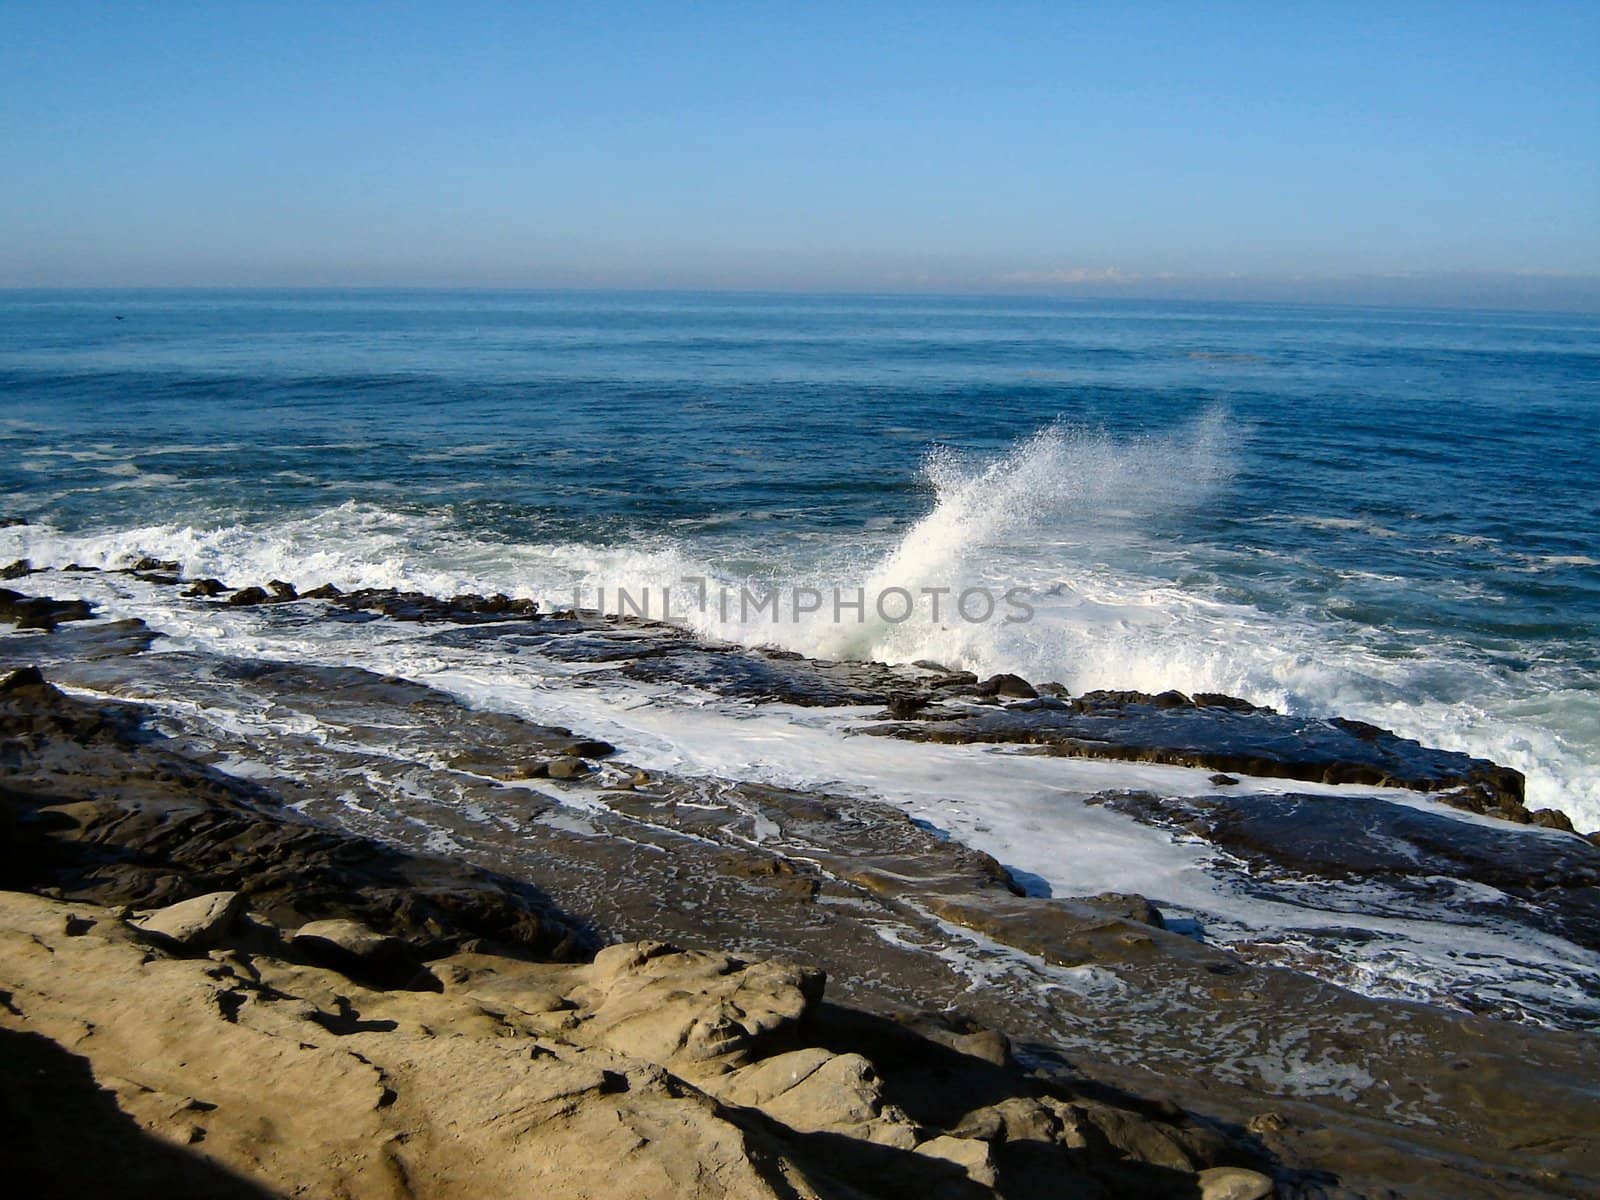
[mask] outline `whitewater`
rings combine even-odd
[[[143,556],[174,560],[191,577],[536,596],[547,608],[675,593],[678,620],[702,635],[825,658],[917,662],[1094,688],[1226,692],[1297,714],[1350,716],[1524,771],[1530,806],[1561,808],[1583,829],[1600,828],[1600,501],[1600,328],[1592,319],[1273,307],[836,298],[413,293],[50,294],[0,296],[0,518],[0,561],[125,567]],[[776,594],[775,614],[689,604],[695,591]],[[866,596],[861,613],[795,612],[796,595]],[[1000,600],[991,620],[965,620],[951,602],[966,591]],[[918,602],[908,619],[887,620],[872,600],[894,590]],[[1008,620],[1007,594],[1024,597],[1030,619]]]

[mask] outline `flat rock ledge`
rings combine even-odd
[[[1528,809],[1521,772],[1464,753],[1432,748],[1358,720],[1287,715],[1240,698],[1221,694],[1095,690],[1073,696],[1064,686],[1001,673],[985,679],[932,662],[902,665],[814,660],[789,651],[704,640],[675,625],[585,611],[545,610],[534,598],[468,594],[445,598],[391,589],[342,590],[330,584],[302,591],[282,580],[239,586],[214,579],[185,579],[177,563],[142,556],[121,572],[159,585],[184,587],[181,594],[195,603],[244,608],[313,602],[324,605],[330,618],[345,621],[393,620],[450,626],[435,636],[442,643],[470,643],[506,637],[547,657],[595,666],[590,683],[613,678],[683,685],[754,703],[778,702],[810,707],[881,706],[884,710],[860,732],[930,742],[1015,744],[1056,755],[1149,762],[1312,782],[1402,787],[1435,793],[1444,802],[1476,813],[1573,832],[1569,818],[1557,809]],[[89,604],[0,589],[0,620],[43,631],[93,616]],[[21,559],[3,570],[5,578],[24,578],[36,571]]]

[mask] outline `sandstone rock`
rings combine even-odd
[[[291,935],[291,942],[298,946],[327,945],[357,960],[372,960],[406,950],[406,945],[401,939],[377,933],[355,921],[339,918],[307,923]]]
[[[378,933],[355,921],[343,917],[307,923],[291,935],[289,944],[313,960],[381,986],[438,990],[443,985],[422,967],[406,942],[397,937]]]
[[[67,906],[30,896],[0,892],[0,1034],[7,1047],[0,1068],[9,1089],[14,1038],[59,1045],[58,1060],[80,1062],[115,1099],[92,1112],[63,1106],[59,1081],[36,1056],[26,1084],[30,1110],[52,1125],[85,1121],[86,1145],[95,1146],[99,1192],[111,1178],[128,1194],[257,1197],[273,1194],[396,1200],[417,1196],[501,1198],[555,1196],[613,1200],[809,1200],[848,1193],[827,1179],[821,1157],[731,1113],[650,1063],[536,1038],[464,997],[377,994],[323,968],[292,968],[259,958],[267,988],[260,991],[214,975],[212,961],[156,958],[103,909],[90,931],[71,938],[60,932]],[[77,1175],[25,1145],[7,1145],[7,1178],[33,1195],[64,1194],[56,1184]],[[163,1162],[179,1165],[151,1178],[148,1155],[109,1135],[110,1122],[132,1120],[158,1147],[203,1146],[205,1158],[169,1149]]]
[[[193,950],[208,950],[222,946],[234,928],[245,906],[244,896],[238,891],[222,891],[199,896],[160,909],[134,922],[140,928],[176,945]]]
[[[723,1073],[797,1041],[800,1022],[821,998],[825,980],[821,972],[778,960],[748,964],[724,955],[682,950],[657,941],[610,946],[598,953],[573,997],[583,1005],[582,1024],[574,1036],[684,1071],[693,1076]]]
[[[985,1187],[993,1187],[998,1180],[989,1144],[980,1140],[941,1135],[915,1147],[918,1154],[949,1161],[963,1168],[973,1182]]]
[[[1009,1039],[1000,1031],[989,1029],[980,1029],[968,1034],[953,1034],[947,1043],[959,1052],[999,1067],[1006,1067],[1012,1063],[1012,1053]]]
[[[1268,1177],[1257,1172],[1238,1167],[1214,1167],[1199,1172],[1200,1200],[1269,1200],[1274,1191],[1273,1181]]]

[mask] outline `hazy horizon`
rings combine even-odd
[[[1259,3],[1071,10],[1046,5],[845,7],[589,5],[578,13],[547,7],[280,4],[267,9],[175,4],[144,11],[84,3],[9,3],[0,60],[0,143],[10,183],[0,191],[0,287],[397,287],[1038,295],[1600,311],[1599,9],[1576,4],[1346,6],[1301,13]]]
[[[829,297],[1017,301],[1124,302],[1392,309],[1424,311],[1505,312],[1600,317],[1600,281],[1574,280],[1570,291],[1546,287],[1518,295],[1514,279],[1477,281],[1465,288],[1446,280],[1269,280],[1239,281],[1231,288],[1195,280],[1163,291],[1155,281],[1147,289],[1023,289],[784,286],[520,284],[454,283],[276,283],[0,284],[0,294],[103,295],[150,293],[335,293],[542,294],[645,295],[825,298]]]

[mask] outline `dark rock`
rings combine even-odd
[[[27,596],[9,589],[0,588],[0,621],[10,621],[20,630],[35,629],[49,631],[62,622],[87,620],[93,617],[92,605],[83,600],[58,601],[47,597]]]
[[[1042,695],[1036,698],[1017,701],[1006,706],[1007,710],[1024,712],[1052,710],[1066,712],[1073,711],[1069,701],[1052,696],[1046,696]]]
[[[345,595],[340,589],[331,583],[326,583],[320,586],[301,593],[301,599],[337,599]]]
[[[130,573],[158,573],[162,574],[175,573],[181,569],[178,562],[174,560],[161,560],[148,556],[143,556],[128,569]]]
[[[1257,708],[1248,712],[1221,706],[1162,705],[1148,693],[1098,691],[1076,697],[1067,711],[1055,705],[1020,704],[1000,709],[973,709],[958,720],[883,723],[862,729],[866,733],[945,743],[1011,743],[1043,746],[1062,755],[1200,767],[1224,773],[1462,793],[1496,815],[1513,817],[1522,812],[1523,780],[1519,772],[1462,753],[1430,748],[1361,722],[1288,716]]]
[[[15,517],[0,517],[0,528],[23,527],[29,526],[29,522],[25,518]]]
[[[486,598],[467,594],[447,600],[416,592],[403,592],[392,589],[363,589],[341,595],[336,592],[324,598],[335,600],[348,610],[373,612],[401,621],[445,621],[467,624],[537,619],[539,613],[538,604],[530,599],[514,599],[500,594]]]
[[[1236,777],[1221,773],[1216,773],[1209,776],[1209,782],[1217,786],[1230,786],[1239,784],[1240,780]]]
[[[976,691],[979,696],[1001,696],[1027,699],[1037,697],[1038,693],[1029,682],[1014,674],[1003,673],[992,676],[977,684]]]
[[[1218,693],[1198,692],[1192,696],[1193,703],[1198,707],[1222,708],[1231,711],[1240,712],[1273,711],[1269,708],[1260,707],[1240,698]]]
[[[19,559],[0,569],[0,579],[9,580],[24,577],[34,572],[29,559]]]
[[[686,684],[729,697],[761,701],[776,701],[804,706],[886,705],[890,692],[904,690],[905,678],[884,664],[807,660],[744,647],[696,644],[675,636],[658,644],[657,652],[624,665],[620,673],[635,680]]]
[[[561,780],[570,780],[580,778],[593,770],[592,766],[581,758],[570,755],[562,755],[548,762],[547,770],[550,778]]]
[[[249,586],[233,593],[226,601],[231,606],[253,606],[269,602],[270,597],[265,590],[257,586]]]
[[[925,695],[907,692],[890,693],[887,704],[887,711],[893,718],[902,719],[913,717],[930,703],[930,699]]]
[[[203,578],[195,581],[181,594],[185,597],[194,598],[211,598],[224,594],[228,589],[222,582],[213,578]]]
[[[1576,832],[1571,820],[1564,812],[1558,810],[1545,808],[1530,811],[1528,815],[1531,824],[1567,832]]]
[[[274,579],[268,582],[267,587],[271,594],[273,599],[277,601],[292,601],[299,597],[293,584],[279,579]]]
[[[1257,879],[1285,874],[1316,879],[1380,878],[1397,891],[1427,894],[1443,879],[1467,881],[1506,894],[1512,901],[1487,897],[1472,901],[1483,909],[1600,950],[1600,850],[1576,835],[1499,828],[1369,796],[1218,794],[1201,797],[1163,799],[1146,792],[1112,792],[1091,799],[1148,823],[1197,835],[1252,863]]]
[[[0,696],[23,688],[46,687],[46,681],[41,671],[35,666],[24,666],[10,671],[0,677]]]
[[[1144,896],[1134,893],[1106,892],[1094,896],[1077,898],[1079,902],[1107,914],[1165,930],[1166,925],[1161,911]]]
[[[1076,710],[1082,712],[1117,711],[1131,706],[1146,705],[1153,705],[1154,696],[1149,693],[1130,690],[1118,690],[1096,689],[1084,693],[1074,699],[1073,703]]]
[[[53,891],[59,896],[115,906],[162,907],[209,893],[236,891],[277,927],[294,928],[314,920],[345,918],[404,940],[421,958],[447,953],[471,937],[523,954],[568,960],[585,957],[594,936],[558,910],[537,888],[455,860],[414,853],[311,823],[256,784],[222,774],[165,748],[142,731],[142,709],[122,704],[92,705],[63,694],[24,669],[19,683],[0,691],[0,740],[52,755],[52,773],[8,775],[0,784],[0,888]]]

